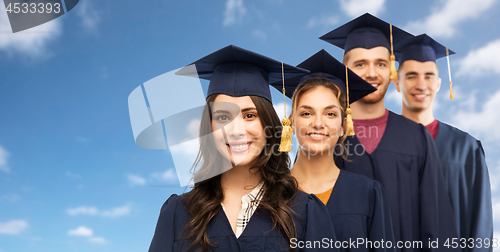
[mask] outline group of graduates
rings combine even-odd
[[[194,186],[190,192],[180,195],[172,195],[163,205],[149,251],[312,251],[382,251],[438,250],[491,251],[494,244],[490,181],[481,143],[469,134],[433,118],[432,103],[441,85],[436,60],[455,53],[426,35],[415,36],[367,13],[333,30],[320,38],[344,50],[343,64],[322,49],[295,67],[232,45],[225,47],[180,70],[175,74],[210,80],[206,103],[200,126],[200,151],[195,163]],[[292,99],[291,114],[280,123],[271,99],[270,85]],[[402,95],[402,116],[385,109],[384,97],[391,81]],[[296,135],[299,146],[294,163],[289,157],[292,133]],[[215,176],[203,177],[218,170]],[[399,61],[399,70],[395,68],[395,60]]]

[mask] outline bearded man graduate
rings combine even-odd
[[[461,251],[491,251],[492,247],[486,248],[482,244],[485,240],[491,240],[493,235],[493,225],[491,191],[488,169],[485,160],[484,152],[480,142],[469,134],[434,118],[432,104],[441,85],[441,80],[436,62],[440,58],[455,53],[434,40],[425,33],[414,38],[405,41],[396,46],[401,49],[398,56],[399,68],[399,77],[395,84],[396,89],[402,93],[402,115],[418,123],[425,125],[433,137],[440,158],[442,170],[446,181],[460,240],[467,240],[467,246]]]
[[[344,49],[344,64],[378,90],[351,104],[353,127],[356,134],[351,133],[347,140],[350,162],[345,162],[340,158],[336,160],[339,168],[362,174],[379,181],[386,190],[391,210],[394,235],[399,251],[442,250],[450,250],[444,245],[447,239],[457,238],[453,214],[439,162],[439,158],[431,136],[425,127],[387,110],[384,105],[384,97],[391,79],[396,79],[392,41],[401,41],[414,36],[369,14],[365,14],[319,38]],[[411,242],[411,246],[398,247],[405,242]],[[438,241],[435,247],[429,241]],[[347,125],[351,121],[348,114]]]

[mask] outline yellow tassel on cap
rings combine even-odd
[[[291,135],[292,137],[292,131],[291,124],[289,119],[285,117],[282,121],[282,126],[283,124],[282,131],[281,140],[279,148],[280,153],[281,152],[291,152],[292,142]]]
[[[353,136],[355,135],[354,128],[352,118],[351,112],[352,113],[350,108],[347,108],[346,111],[346,120],[347,136]]]
[[[284,96],[284,118],[282,121],[282,132],[280,145],[278,151],[283,152],[289,152],[291,151],[292,143],[292,132],[291,123],[289,119],[287,118],[286,107],[286,101],[284,77],[284,71],[283,62],[281,62],[282,64],[282,75],[283,87],[282,92]]]
[[[352,118],[352,112],[350,108],[349,97],[348,75],[348,69],[346,65],[345,70],[346,68],[346,89],[347,103],[346,116],[346,120],[347,136],[353,136],[355,135],[353,123]]]
[[[449,80],[450,90],[450,99],[452,100],[454,99],[452,85],[451,72],[450,67],[449,56],[449,52],[448,48],[446,48],[446,52],[448,67],[449,78],[450,82]]]
[[[390,24],[390,40],[391,44],[390,67],[390,79],[391,79],[395,80],[399,78],[398,77],[396,68],[395,63],[395,56],[393,50],[393,41],[392,28],[392,24]]]

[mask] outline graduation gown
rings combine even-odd
[[[207,232],[209,240],[216,248],[209,249],[209,251],[226,251],[230,252],[247,251],[284,251],[291,246],[297,246],[296,251],[338,251],[338,249],[331,249],[330,245],[336,243],[335,235],[325,205],[315,196],[299,192],[292,204],[292,208],[299,216],[293,216],[297,232],[297,242],[292,243],[286,239],[278,228],[273,228],[271,219],[266,210],[258,208],[252,216],[248,224],[238,239],[236,237],[224,212],[221,208],[209,223]],[[186,251],[191,243],[180,236],[189,220],[189,212],[179,196],[174,194],[163,204],[154,235],[148,252],[174,252]],[[300,249],[301,245],[298,241],[310,242],[311,247],[316,240],[316,246],[323,245],[323,238],[327,238],[329,248],[306,248]],[[304,247],[308,244],[304,243]]]
[[[460,238],[479,238],[483,239],[493,237],[493,224],[491,191],[489,175],[485,159],[484,151],[480,142],[469,134],[442,122],[439,122],[438,132],[435,140],[435,144],[440,158],[442,169],[447,186],[452,206],[455,216],[455,221]],[[469,247],[462,249],[464,251],[492,251],[491,246],[489,249],[481,248],[478,245],[471,249]]]
[[[426,128],[390,111],[385,131],[376,149],[370,154],[364,151],[364,147],[360,143],[356,136],[348,137],[345,143],[349,151],[349,158],[353,162],[347,162],[337,156],[336,161],[339,168],[358,173],[379,181],[386,191],[390,207],[395,241],[422,241],[422,247],[427,250],[430,241],[435,241],[439,238],[439,249],[444,249],[444,243],[447,238],[458,238],[450,202],[440,166],[439,159],[434,142]],[[420,250],[414,248],[403,248],[399,251],[409,251]]]
[[[386,194],[380,183],[364,176],[347,171],[341,170],[326,206],[330,214],[334,230],[338,241],[345,241],[356,240],[359,238],[367,239],[373,242],[382,242],[386,244],[389,240],[393,247],[388,249],[387,246],[368,245],[367,242],[357,248],[341,248],[340,251],[376,251],[380,252],[385,251],[395,251],[395,247],[391,217],[389,206]]]

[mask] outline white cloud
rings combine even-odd
[[[451,123],[452,124],[478,138],[490,143],[497,143],[500,138],[500,132],[497,127],[500,123],[500,115],[497,110],[500,105],[500,90],[487,98],[484,99],[479,102],[480,108],[476,104],[476,99],[474,94],[468,94],[469,100],[464,100],[465,103],[470,105],[466,107],[468,109],[461,109],[453,113],[453,117]]]
[[[81,1],[76,9],[76,13],[81,19],[83,27],[88,31],[94,31],[97,27],[97,25],[100,21],[100,16],[96,9],[94,7],[92,1],[86,0],[88,1]]]
[[[257,30],[252,31],[252,35],[259,39],[260,40],[264,42],[267,40],[267,34],[263,31],[259,29],[255,29]]]
[[[200,129],[200,125],[201,121],[200,119],[194,119],[190,121],[186,128],[186,131],[187,133],[192,139],[197,138],[198,138]]]
[[[128,180],[131,186],[140,185],[145,185],[147,180],[142,177],[137,175],[128,174],[127,177]]]
[[[459,61],[459,68],[456,72],[456,76],[469,76],[476,77],[490,74],[492,73],[496,74],[500,74],[500,64],[498,64],[498,55],[500,55],[500,39],[492,41],[483,47],[470,51],[463,59]]]
[[[105,244],[109,242],[105,239],[101,237],[91,237],[89,240],[89,242],[94,243]]]
[[[67,214],[72,216],[79,215],[97,215],[99,214],[99,210],[95,207],[87,207],[83,206],[81,207],[74,208],[72,209],[68,209],[66,210]]]
[[[8,165],[8,159],[10,155],[10,153],[2,147],[0,145],[0,171],[7,172],[7,173],[10,172],[10,169]]]
[[[68,177],[80,179],[81,177],[80,175],[67,171],[66,174]]]
[[[108,210],[104,210],[102,211],[95,207],[89,207],[83,206],[66,210],[66,213],[71,216],[83,215],[96,216],[107,217],[114,218],[123,216],[128,214],[132,211],[130,205],[124,205],[126,206],[118,207]]]
[[[38,26],[22,31],[13,34],[4,4],[0,4],[0,51],[4,51],[7,55],[12,56],[15,54],[20,54],[32,59],[47,56],[50,54],[47,48],[48,43],[59,37],[62,31],[62,25],[60,19],[58,18]]]
[[[280,119],[280,122],[284,117],[284,106],[285,104],[282,102],[279,103],[273,106],[277,114]],[[286,103],[286,107],[287,116],[290,116],[292,109],[291,105],[290,103]]]
[[[0,234],[18,235],[19,234],[27,229],[29,225],[28,224],[25,220],[13,220],[4,223],[0,223]]]
[[[19,195],[12,193],[7,193],[9,194],[5,194],[1,196],[0,197],[0,201],[6,201],[15,202],[21,200],[21,197]]]
[[[473,19],[478,17],[486,11],[491,9],[491,7],[496,0],[478,0],[474,1],[466,0],[441,0],[439,6],[432,5],[432,10],[430,15],[421,20],[409,22],[405,29],[415,34],[426,33],[432,36],[449,37],[453,37],[458,31],[457,26],[465,21]]]
[[[317,28],[315,27],[320,26],[325,29],[332,29],[339,21],[338,17],[331,15],[326,15],[319,17],[315,16],[308,20],[307,27],[309,29]]]
[[[384,9],[385,0],[340,0],[341,9],[345,12],[347,16],[352,17],[356,17],[368,12],[376,16],[380,14]]]
[[[100,216],[113,218],[120,217],[126,215],[128,215],[131,211],[131,209],[129,205],[127,205],[125,206],[119,207],[111,209],[112,210],[103,211]]]
[[[170,181],[176,178],[177,176],[175,173],[174,169],[170,168],[171,169],[167,169],[165,172],[157,173],[153,173],[151,176],[155,179],[161,181]]]
[[[241,21],[243,17],[246,13],[246,10],[243,4],[243,0],[227,0],[226,5],[226,9],[225,9],[223,25],[225,26],[229,26]]]
[[[89,228],[82,226],[81,226],[76,229],[70,230],[68,231],[68,235],[73,236],[78,236],[91,237],[93,234],[93,230]]]
[[[393,103],[401,106],[402,102],[402,94],[399,92],[394,88],[390,88],[387,92],[385,96],[385,101],[389,102],[393,102]]]

